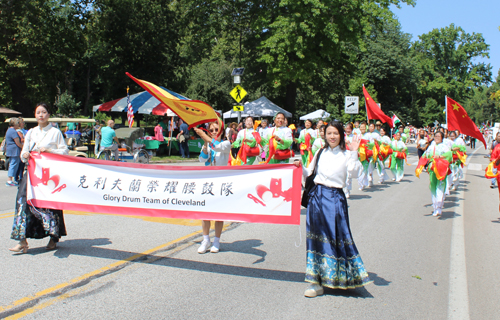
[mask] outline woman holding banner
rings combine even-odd
[[[28,247],[27,238],[41,239],[50,236],[50,240],[46,248],[48,250],[56,249],[57,243],[61,237],[66,235],[66,232],[62,210],[37,208],[27,205],[26,199],[27,181],[28,175],[25,175],[19,185],[18,193],[16,199],[16,208],[11,239],[19,240],[19,244],[13,248],[8,249],[14,252],[20,252],[27,253]],[[60,130],[53,127],[48,122],[50,115],[50,109],[45,103],[39,103],[35,109],[35,116],[38,122],[38,126],[28,131],[25,137],[25,141],[21,153],[21,158],[24,163],[28,162],[31,151],[53,153],[65,155],[68,154],[67,146]]]
[[[205,163],[205,166],[226,166],[229,160],[231,151],[231,143],[227,140],[221,141],[222,135],[218,135],[219,130],[225,131],[221,123],[217,122],[212,122],[209,126],[209,136],[202,130],[194,127],[194,130],[205,142],[199,157],[200,162]],[[220,246],[220,239],[224,221],[215,221],[215,235],[213,244],[211,243],[209,233],[210,231],[211,221],[207,220],[202,220],[203,237],[203,241],[198,249],[198,253],[202,254],[206,252],[210,249],[210,253],[218,253]]]
[[[275,127],[268,129],[267,135],[263,140],[262,145],[269,145],[269,147],[266,163],[274,164],[279,163],[289,163],[289,160],[293,155],[291,148],[293,141],[293,137],[292,130],[285,125],[285,116],[283,112],[279,112],[274,116]]]
[[[347,201],[343,191],[348,172],[356,176],[360,168],[357,152],[360,140],[357,136],[348,146],[351,151],[346,149],[343,125],[339,122],[335,121],[328,124],[325,133],[327,146],[318,152],[315,156],[309,167],[303,166],[303,174],[305,178],[315,173],[314,182],[315,186],[310,190],[307,211],[307,264],[305,281],[312,283],[303,294],[307,297],[315,297],[323,294],[323,287],[346,289],[351,289],[368,284],[370,281],[362,260],[354,243],[349,222]],[[297,159],[295,163],[298,167],[302,163]]]

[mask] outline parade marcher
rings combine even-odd
[[[403,179],[404,175],[404,165],[406,158],[407,147],[401,140],[401,135],[399,131],[394,134],[394,139],[391,143],[392,155],[391,154],[390,167],[392,174],[393,172],[394,178],[391,180],[399,182]]]
[[[452,161],[450,164],[450,169],[452,173],[448,177],[448,182],[450,190],[455,190],[459,183],[459,179],[461,179],[463,174],[462,168],[465,163],[467,157],[466,152],[466,147],[464,142],[462,138],[457,138],[457,133],[454,131],[450,131],[449,136],[452,143],[452,148],[451,146],[452,154]]]
[[[402,124],[398,129],[399,132],[401,137],[401,141],[406,144],[408,140],[409,137],[408,136],[404,131],[404,127]]]
[[[312,283],[304,292],[305,297],[315,297],[324,294],[324,287],[336,289],[352,289],[363,286],[371,282],[352,237],[349,220],[347,201],[342,190],[345,186],[346,177],[348,172],[355,175],[359,170],[358,152],[346,150],[343,125],[339,122],[335,121],[328,124],[325,131],[327,146],[316,154],[309,168],[303,165],[303,175],[305,179],[316,171],[314,182],[315,186],[310,190],[307,210],[307,243],[306,272],[305,281]],[[348,149],[357,150],[359,146],[359,138],[355,138],[351,143]],[[294,164],[298,166],[302,163],[297,160]]]
[[[385,168],[385,162],[388,157],[392,154],[392,148],[390,147],[391,143],[391,139],[387,136],[384,128],[380,128],[380,132],[379,149],[376,165],[377,172],[379,176],[379,183],[381,184],[386,181],[388,177]]]
[[[428,139],[425,134],[425,131],[422,129],[420,129],[417,138],[416,145],[417,143],[417,148],[418,158],[420,159],[429,145],[429,143]]]
[[[361,137],[354,134],[353,131],[353,127],[352,123],[347,123],[345,127],[345,139],[347,147],[350,151],[357,151],[355,150],[350,150],[348,146],[352,142],[355,137],[359,137],[358,141]],[[348,171],[346,179],[346,185],[344,189],[343,190],[346,197],[346,198],[350,198],[350,193],[352,189],[352,176]],[[361,170],[362,169],[361,162],[359,166]],[[359,176],[359,171],[358,174]]]
[[[231,151],[231,143],[227,140],[221,141],[222,137],[222,134],[218,136],[219,130],[224,130],[222,125],[217,122],[212,122],[209,126],[209,131],[210,135],[207,135],[202,129],[194,128],[194,130],[205,142],[199,157],[200,162],[205,163],[206,166],[210,165],[213,166],[226,166],[229,160]],[[211,253],[218,253],[220,249],[220,239],[224,221],[214,221],[215,235],[213,243],[211,243],[209,234],[210,230],[211,221],[207,220],[202,220],[203,237],[203,241],[198,249],[198,253],[202,254],[210,250]]]
[[[232,148],[240,148],[238,155],[236,159],[231,161],[233,165],[238,165],[243,164],[250,165],[254,164],[257,156],[259,156],[260,152],[259,144],[262,141],[260,136],[254,129],[254,121],[253,117],[249,116],[245,119],[245,129],[239,130],[236,141],[232,144]]]
[[[320,119],[319,121],[318,119],[318,123],[317,121],[315,132],[316,130],[316,138],[319,138],[320,136],[320,128],[324,125],[324,121]]]
[[[368,186],[373,186],[373,172],[375,168],[377,159],[376,158],[376,153],[378,153],[378,142],[380,139],[380,135],[376,132],[375,131],[375,124],[371,123],[369,126],[369,132],[363,135],[363,139],[368,140],[368,150],[371,150],[371,156],[369,157],[368,172]]]
[[[326,126],[324,125],[322,125],[319,129],[319,134],[317,139],[315,139],[312,149],[313,157],[317,152],[318,150],[322,149],[325,145],[325,130]]]
[[[361,135],[360,124],[360,122],[359,121],[355,121],[354,124],[353,134],[356,135]]]
[[[66,235],[66,230],[62,210],[39,208],[28,206],[26,201],[27,175],[25,175],[21,181],[16,199],[16,208],[11,239],[19,240],[19,244],[10,250],[16,252],[20,252],[27,253],[28,247],[27,238],[32,238],[39,239],[50,236],[50,240],[46,248],[48,250],[56,249],[57,243],[61,237]],[[51,126],[48,122],[50,115],[50,109],[46,104],[40,103],[35,107],[35,117],[39,125],[27,132],[21,155],[22,162],[28,162],[31,151],[43,153],[46,152],[64,155],[68,155],[68,149],[61,131]]]
[[[360,133],[357,135],[361,138],[359,147],[358,152],[359,156],[359,160],[362,166],[359,173],[358,178],[358,182],[360,192],[361,191],[368,186],[368,168],[371,156],[371,152],[368,148],[369,137],[365,138],[366,130],[366,123],[362,122],[359,126]]]
[[[266,163],[272,164],[281,163],[289,163],[289,160],[293,155],[291,148],[293,140],[292,130],[285,125],[285,121],[286,119],[284,113],[278,112],[274,118],[275,126],[267,131],[267,137],[263,139],[262,145],[268,145],[268,152],[266,156]]]
[[[305,121],[305,129],[301,131],[299,137],[295,142],[300,143],[299,147],[301,154],[302,162],[307,166],[313,158],[312,150],[312,146],[314,142],[317,137],[317,131],[313,129],[313,122],[309,119]]]
[[[435,144],[431,147],[428,148],[420,160],[416,170],[416,175],[418,178],[424,167],[428,164],[428,168],[430,183],[430,187],[433,206],[433,216],[441,216],[445,198],[447,179],[447,175],[449,168],[449,164],[452,160],[452,154],[449,148],[443,141],[444,137],[444,133],[440,131],[435,133],[434,138]]]
[[[16,186],[19,184],[16,180],[21,159],[20,157],[22,146],[17,130],[19,127],[19,118],[11,118],[9,122],[9,127],[6,133],[5,140],[5,156],[9,158],[9,168],[8,170],[6,186]]]
[[[489,151],[490,161],[491,161],[493,151],[497,145],[500,145],[500,131],[498,132],[497,133],[495,139],[491,144],[491,145],[488,151]],[[490,188],[494,188],[497,180],[496,178],[492,178],[491,181]],[[493,173],[495,174],[497,173],[497,169],[495,168],[493,168]]]

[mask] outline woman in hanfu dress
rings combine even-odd
[[[210,135],[207,135],[202,129],[194,128],[197,135],[206,142],[205,143],[200,153],[199,160],[200,162],[205,163],[205,166],[227,166],[230,157],[231,149],[231,145],[230,141],[226,140],[221,141],[222,135],[218,135],[219,130],[224,131],[222,121],[217,121],[209,123],[209,129]],[[209,233],[210,231],[211,221],[207,220],[202,220],[203,240],[198,249],[198,253],[202,254],[210,250],[211,253],[218,253],[220,249],[220,239],[223,227],[223,221],[215,221],[214,227],[215,229],[215,235],[213,244],[211,243]]]
[[[430,187],[433,206],[433,216],[441,216],[444,203],[447,186],[447,176],[449,165],[452,160],[452,153],[449,147],[443,142],[444,136],[443,132],[437,131],[434,136],[434,144],[428,148],[420,160],[416,170],[416,175],[418,178],[424,167],[428,164],[428,170],[430,182]]]
[[[303,166],[303,176],[307,177],[314,172],[317,157],[319,156],[317,173],[314,179],[315,185],[311,191],[307,209],[307,264],[305,281],[312,283],[304,292],[305,297],[315,297],[324,294],[323,287],[345,289],[351,289],[366,285],[371,282],[352,237],[349,220],[347,202],[343,190],[348,172],[354,175],[358,173],[360,166],[357,152],[359,145],[359,138],[355,138],[348,146],[352,151],[346,150],[343,125],[338,120],[328,124],[325,131],[327,146],[315,156],[309,168]],[[297,159],[295,163],[298,167],[302,163]]]
[[[27,205],[26,201],[27,175],[25,175],[19,187],[16,199],[16,208],[11,236],[11,239],[19,240],[19,244],[13,248],[8,249],[14,252],[21,252],[26,253],[28,249],[28,245],[27,238],[41,239],[50,236],[50,240],[46,247],[47,250],[51,250],[56,249],[58,241],[62,236],[66,236],[66,232],[62,210],[37,208]],[[27,164],[32,151],[43,153],[44,152],[66,155],[68,154],[68,149],[61,131],[52,126],[48,121],[50,116],[50,109],[45,103],[39,103],[35,109],[35,117],[38,123],[38,126],[29,130],[25,137],[25,141],[21,153],[21,160]]]
[[[265,164],[266,163],[272,164],[285,163],[289,163],[289,160],[293,155],[291,148],[293,140],[292,130],[285,125],[285,116],[283,112],[278,112],[274,119],[275,127],[268,129],[266,138],[263,138],[262,145],[267,145],[269,146]]]
[[[256,158],[260,153],[259,143],[261,142],[261,138],[257,131],[254,130],[254,121],[253,117],[249,116],[245,120],[245,129],[239,130],[236,140],[232,144],[232,148],[240,148],[240,150],[237,154],[241,156],[244,152],[245,155],[244,159],[247,159],[243,165],[251,165],[255,163]],[[249,150],[250,154],[246,154],[247,150]],[[240,162],[237,158],[234,162]],[[258,142],[256,139],[256,135],[259,140]]]

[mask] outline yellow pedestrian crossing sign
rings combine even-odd
[[[231,96],[239,103],[247,94],[247,92],[239,85],[237,85],[230,93]]]
[[[234,105],[233,107],[233,111],[237,112],[239,111],[243,112],[244,110],[244,106],[242,105]]]

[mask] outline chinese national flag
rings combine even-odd
[[[486,149],[487,147],[484,137],[479,130],[475,124],[470,118],[464,108],[458,103],[451,98],[447,97],[447,118],[448,130],[459,130],[462,134],[470,136],[478,139],[483,142]]]
[[[392,129],[393,123],[391,119],[391,118],[384,114],[384,113],[381,109],[371,97],[363,85],[363,91],[366,103],[366,109],[368,117],[369,120],[374,119],[382,121],[384,123],[388,123]]]

